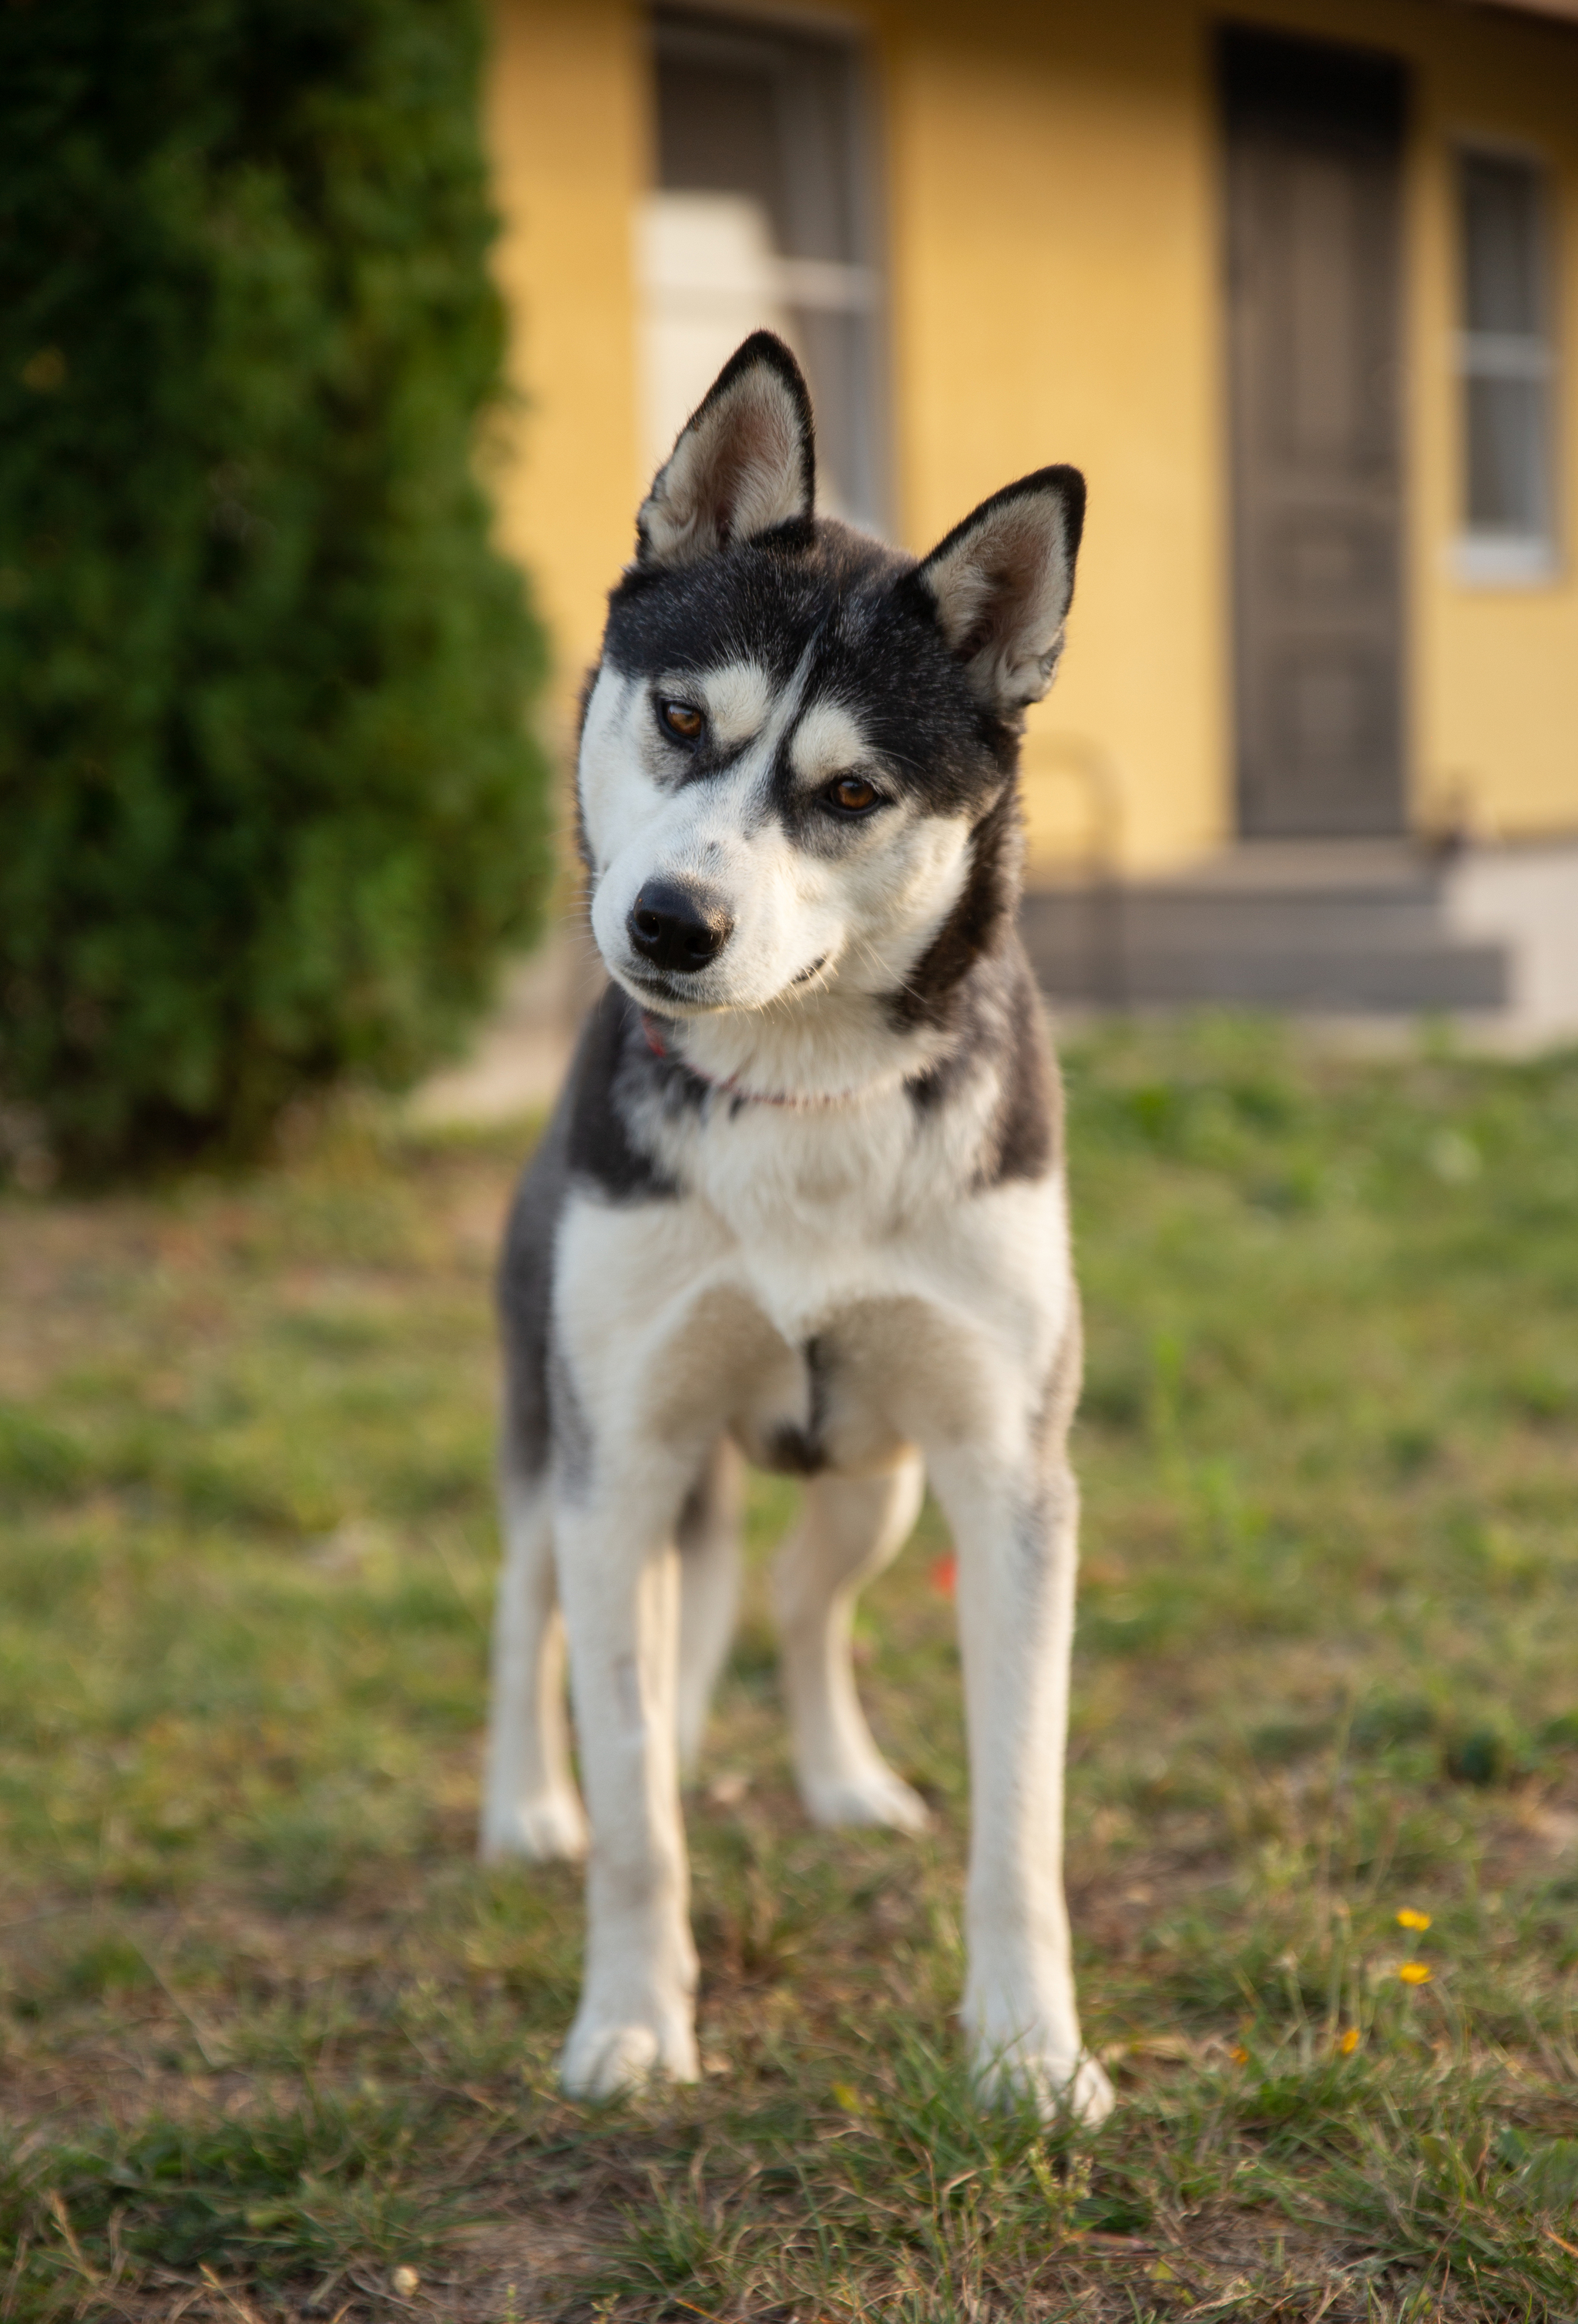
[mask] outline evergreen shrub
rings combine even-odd
[[[546,874],[547,780],[528,718],[544,656],[517,574],[494,550],[475,466],[502,407],[503,312],[485,270],[492,224],[478,124],[482,25],[469,0],[15,0],[0,13],[0,1099],[12,1145],[40,1130],[68,1167],[101,1173],[203,1149],[254,1150],[296,1093],[345,1074],[399,1086],[448,1047],[485,994],[500,948],[531,934]]]

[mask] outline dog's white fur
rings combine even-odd
[[[721,730],[744,745],[726,783],[665,784],[662,740],[651,717],[649,686],[604,667],[591,694],[579,761],[583,822],[595,872],[591,927],[613,974],[631,979],[643,965],[631,947],[627,918],[641,889],[655,877],[696,878],[730,896],[736,925],[727,947],[684,1000],[665,1000],[664,1010],[698,1019],[685,1054],[717,1078],[750,1072],[745,1085],[762,1093],[825,1093],[864,1083],[870,1041],[881,1046],[881,1071],[899,1081],[926,1062],[927,1043],[902,1052],[870,1002],[900,984],[956,901],[966,867],[968,823],[900,806],[901,829],[868,825],[850,856],[819,857],[797,847],[767,806],[775,753],[793,725],[789,762],[804,792],[816,793],[835,774],[861,772],[864,753],[856,716],[844,706],[812,705],[797,725],[802,696],[795,680],[774,699],[748,664],[671,682],[704,702]],[[759,1081],[770,1056],[791,1074],[782,1086]],[[817,963],[817,991],[802,997],[794,981]],[[867,1043],[854,1032],[856,1019],[871,1027]],[[840,1005],[817,1012],[824,995]]]
[[[655,874],[697,879],[728,898],[735,929],[724,950],[661,1010],[690,1069],[720,1088],[697,1105],[648,1108],[641,1141],[680,1198],[624,1206],[572,1183],[553,1240],[552,1309],[558,1383],[554,1461],[537,1477],[504,1474],[504,1536],[484,1833],[487,1856],[579,1856],[589,1836],[572,1773],[563,1695],[566,1638],[591,1832],[586,1987],[561,2064],[570,2091],[604,2097],[655,2072],[694,2078],[696,1971],[678,1791],[731,1632],[737,1582],[732,1444],[767,1461],[784,1428],[821,1432],[825,1459],[773,1576],[798,1781],[814,1821],[922,1829],[927,1809],[881,1757],[859,1706],[849,1652],[854,1594],[902,1545],[928,1476],[954,1532],[974,1801],[964,2015],[982,2080],[1098,2118],[1112,2092],[1080,2042],[1061,1876],[1063,1762],[1075,1555],[1076,1489],[1047,1424],[1048,1383],[1077,1361],[1077,1321],[1062,1172],[978,1188],[972,1176],[998,1088],[986,1076],[919,1122],[904,1084],[938,1053],[935,1025],[896,1030],[884,1001],[913,972],[959,899],[970,860],[970,821],[899,799],[828,853],[796,847],[767,795],[784,736],[793,780],[811,795],[871,759],[856,706],[803,700],[804,663],[785,687],[748,657],[671,679],[738,754],[718,781],[678,780],[644,680],[604,662],[586,716],[579,773],[595,937],[611,973],[644,1003],[651,993],[627,930],[632,905]],[[929,584],[979,666],[972,681],[1022,702],[1048,681],[1071,578],[1036,509],[1009,505],[1005,537],[952,546]],[[657,553],[681,563],[797,514],[794,429],[762,377],[731,420],[722,480],[698,415],[642,513]],[[815,1413],[812,1344],[836,1364],[836,1410]],[[699,1472],[715,1489],[681,1560],[675,1536]],[[1004,611],[988,567],[1030,563]]]

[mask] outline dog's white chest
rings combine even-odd
[[[737,1143],[703,1192],[629,1210],[575,1201],[561,1227],[557,1307],[577,1377],[595,1387],[605,1425],[680,1438],[722,1402],[740,1443],[762,1465],[862,1471],[950,1419],[989,1429],[993,1410],[1021,1407],[1028,1385],[1047,1376],[1068,1323],[1072,1297],[1062,1182],[1056,1176],[944,1200],[938,1189],[905,1208],[897,1173],[838,1176],[838,1144],[822,1176],[784,1139]]]
[[[868,1098],[841,1105],[796,1107],[731,1102],[720,1093],[699,1113],[664,1126],[662,1157],[675,1177],[715,1215],[758,1276],[793,1311],[815,1306],[816,1286],[844,1277],[863,1283],[875,1268],[885,1279],[946,1243],[948,1222],[969,1205],[968,1177],[979,1129],[974,1107],[962,1102],[943,1131],[920,1127],[902,1086],[891,1085]]]

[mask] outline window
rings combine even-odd
[[[820,505],[874,527],[886,514],[876,391],[879,278],[874,268],[856,50],[846,41],[741,23],[697,11],[660,8],[654,12],[657,183],[638,220],[644,451],[649,475],[668,455],[678,431],[734,348],[753,327],[772,327],[791,345],[806,369],[817,409]]]
[[[1463,456],[1463,529],[1459,549],[1460,570],[1470,580],[1528,580],[1547,576],[1555,562],[1551,430],[1555,360],[1550,330],[1544,173],[1529,161],[1489,152],[1468,152],[1460,156],[1461,332],[1459,340]]]

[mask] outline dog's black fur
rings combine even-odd
[[[1077,469],[1057,466],[995,496],[921,562],[830,518],[796,517],[763,535],[676,567],[656,560],[641,526],[637,556],[611,593],[602,654],[581,692],[581,728],[601,665],[651,679],[752,659],[781,685],[807,660],[806,696],[848,700],[896,789],[916,794],[929,812],[974,817],[970,872],[955,907],[918,964],[885,1003],[895,1030],[928,1025],[942,1036],[941,1054],[907,1085],[918,1126],[983,1072],[995,1073],[1001,1095],[976,1162],[975,1187],[1045,1176],[1061,1158],[1061,1093],[1048,1065],[1034,980],[1015,927],[1023,853],[1017,778],[1021,716],[994,708],[972,689],[964,669],[976,640],[946,641],[924,575],[984,512],[1029,489],[1055,490],[1062,503],[1071,564],[1083,533],[1085,486]],[[612,1203],[660,1202],[679,1193],[641,1134],[655,1101],[664,1109],[704,1102],[709,1093],[678,1057],[654,1054],[634,1001],[611,984],[591,1011],[550,1127],[520,1185],[506,1234],[498,1286],[507,1368],[507,1443],[523,1474],[538,1473],[546,1458],[552,1379],[547,1269],[554,1219],[573,1180]],[[793,360],[764,334],[746,342],[718,380],[709,404],[752,362],[771,361],[803,405],[807,512],[814,495],[809,405]],[[840,835],[794,800],[785,747],[771,801],[799,846],[837,846]],[[686,761],[678,780],[701,782],[727,770],[730,753],[704,747]],[[577,838],[588,877],[594,872],[577,803]]]

